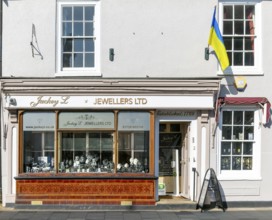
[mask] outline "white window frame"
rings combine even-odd
[[[255,56],[254,62],[254,66],[232,66],[228,68],[223,72],[219,67],[218,65],[218,69],[217,74],[220,75],[226,74],[237,75],[262,75],[264,74],[262,66],[262,34],[261,36],[262,30],[262,23],[261,4],[259,0],[230,0],[232,1],[226,0],[220,0],[219,3],[219,14],[218,12],[219,20],[219,24],[222,36],[223,36],[223,21],[222,17],[224,13],[223,12],[223,6],[226,5],[239,5],[243,4],[244,5],[248,4],[250,5],[255,4],[255,32],[254,51],[255,49],[254,58]]]
[[[100,38],[101,40],[100,33],[100,1],[96,0],[90,1],[83,0],[79,1],[73,0],[75,1],[63,0],[58,0],[57,5],[57,36],[56,43],[57,41],[56,52],[56,72],[55,76],[101,76],[100,61],[101,63],[100,54]],[[77,6],[75,5],[85,6],[89,5],[95,7],[95,20],[94,24],[95,46],[95,63],[94,68],[66,68],[62,69],[62,41],[61,37],[62,27],[62,7],[65,6]]]
[[[252,106],[226,106],[228,107],[223,107],[221,111],[220,112],[220,117],[217,140],[217,146],[218,158],[217,157],[218,164],[217,162],[218,178],[220,180],[260,180],[261,178],[261,132],[262,122],[261,124],[262,118],[262,109]],[[253,160],[252,170],[221,170],[221,152],[222,130],[222,120],[223,116],[222,111],[225,111],[223,110],[232,111],[254,111],[254,133],[253,152],[252,156]]]

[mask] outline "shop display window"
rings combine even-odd
[[[54,155],[55,155],[54,135],[55,113],[50,113],[32,112],[30,113],[25,113],[23,116],[24,120],[23,125],[23,144],[24,148],[23,153],[23,172],[29,173],[46,172],[54,172]]]
[[[74,172],[114,172],[113,153],[113,134],[106,132],[96,132],[86,133],[78,132],[80,133],[68,132],[61,132],[60,137],[59,172],[67,172],[65,173]]]
[[[149,113],[137,112],[120,112],[118,116],[118,157],[117,172],[148,173],[149,171],[149,129],[150,131],[149,124]]]
[[[254,111],[223,111],[222,126],[221,156],[221,170],[253,170],[253,164],[254,136]]]
[[[26,112],[22,113],[23,131],[21,146],[21,156],[22,166],[20,166],[20,173],[43,173],[48,172],[63,173],[135,173],[150,173],[150,112],[141,112],[113,111],[111,112]]]

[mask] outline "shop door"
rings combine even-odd
[[[181,162],[182,154],[181,156],[182,148],[182,123],[175,123],[171,122],[167,123],[163,122],[164,123],[160,123],[159,146],[159,186],[164,185],[164,191],[159,191],[159,195],[180,195],[181,185],[182,180],[181,169]]]

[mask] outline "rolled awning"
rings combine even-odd
[[[225,105],[257,105],[261,106],[263,113],[264,117],[263,118],[263,124],[269,123],[271,115],[270,111],[271,105],[267,98],[261,97],[219,97],[216,104],[216,120],[218,121],[219,112],[222,106]]]

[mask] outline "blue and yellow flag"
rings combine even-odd
[[[223,39],[220,32],[218,24],[215,17],[216,12],[216,8],[215,7],[214,12],[212,22],[209,39],[208,41],[208,45],[212,46],[215,52],[221,67],[222,71],[224,71],[229,65],[229,61],[228,57],[224,43]]]

